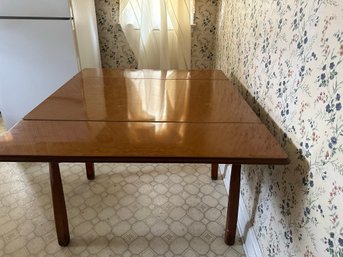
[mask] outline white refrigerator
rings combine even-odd
[[[23,118],[27,113],[72,77],[81,69],[78,48],[84,49],[84,46],[78,46],[72,8],[69,0],[0,0],[0,110],[7,130]],[[83,49],[83,54],[93,55],[94,58],[87,58],[95,61],[93,64],[87,63],[88,67],[101,67],[99,49],[96,45],[88,54]],[[88,28],[93,34],[89,41],[85,37],[81,40],[86,43],[91,42],[98,45],[96,28]],[[95,20],[95,12],[91,15]],[[96,26],[96,22],[92,21],[92,24]],[[86,0],[75,1],[79,3]]]

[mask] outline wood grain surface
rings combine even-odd
[[[169,80],[147,79],[119,79],[104,77],[90,77],[84,78],[80,75],[75,77],[58,90],[32,111],[23,119],[28,120],[73,120],[96,121],[135,121],[188,122],[252,122],[259,123],[259,119],[242,97],[237,89],[227,80]]]
[[[206,79],[215,80],[228,80],[224,73],[220,70],[155,70],[143,69],[139,70],[133,69],[118,69],[104,68],[102,69],[86,69],[82,70],[81,74],[83,78],[90,77],[101,77],[124,78],[128,78],[151,79],[166,79],[197,80],[195,79],[204,80],[208,80]]]
[[[237,163],[246,164],[250,163],[281,164],[287,163],[287,155],[263,124],[257,123],[173,123],[133,122],[98,122],[68,121],[22,121],[11,130],[0,137],[0,161],[54,161],[58,162],[69,161],[95,161],[103,161],[114,162],[118,161],[137,162],[162,162]]]

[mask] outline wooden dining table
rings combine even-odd
[[[48,162],[56,230],[58,241],[61,246],[67,246],[70,240],[67,215],[59,164],[63,162],[85,162],[87,179],[95,179],[94,162],[185,163],[211,163],[211,178],[218,179],[218,163],[232,164],[224,241],[230,245],[234,244],[236,231],[240,189],[241,164],[266,164],[283,165],[288,163],[288,156],[227,77],[220,70],[137,70],[115,69],[86,69],[81,71],[35,108],[10,130],[0,136],[0,162]]]

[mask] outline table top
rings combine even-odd
[[[39,105],[11,130],[0,137],[0,161],[36,161],[81,162],[85,161],[104,162],[177,162],[267,164],[288,164],[288,156],[244,100],[238,91],[221,71],[212,70],[200,71],[162,71],[140,70],[87,69],[79,73]]]
[[[123,78],[127,78],[150,79],[164,79],[197,80],[228,80],[224,73],[219,70],[159,70],[139,69],[141,70],[133,69],[117,69],[103,68],[101,69],[85,69],[80,72],[78,76],[87,77],[100,77]]]
[[[201,162],[208,163],[213,162],[236,163],[269,163],[280,164],[284,163],[287,156],[263,124],[245,123],[172,123],[150,122],[109,122],[59,121],[23,121],[16,126],[7,134],[1,138],[0,153],[6,152],[7,158],[1,157],[2,160],[24,160],[38,161],[42,159],[52,161],[69,161],[78,162],[90,160],[97,161],[111,161],[164,162]]]
[[[147,121],[170,122],[249,122],[260,123],[259,119],[229,80],[206,80],[192,79],[182,80],[113,78],[109,77],[85,77],[79,74],[54,93],[26,116],[24,120],[71,120],[94,121]]]

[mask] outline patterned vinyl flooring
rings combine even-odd
[[[240,239],[236,240],[236,244],[230,247],[224,244],[223,238],[227,201],[226,192],[222,180],[212,181],[210,177],[210,166],[193,164],[96,164],[96,177],[94,181],[87,181],[84,165],[77,163],[60,165],[67,208],[71,241],[69,247],[60,247],[57,242],[54,224],[49,182],[48,165],[44,163],[0,163],[0,256],[42,256],[125,256],[138,256],[142,257],[157,256],[183,256],[187,257],[204,256],[219,256],[238,257],[245,256]]]

